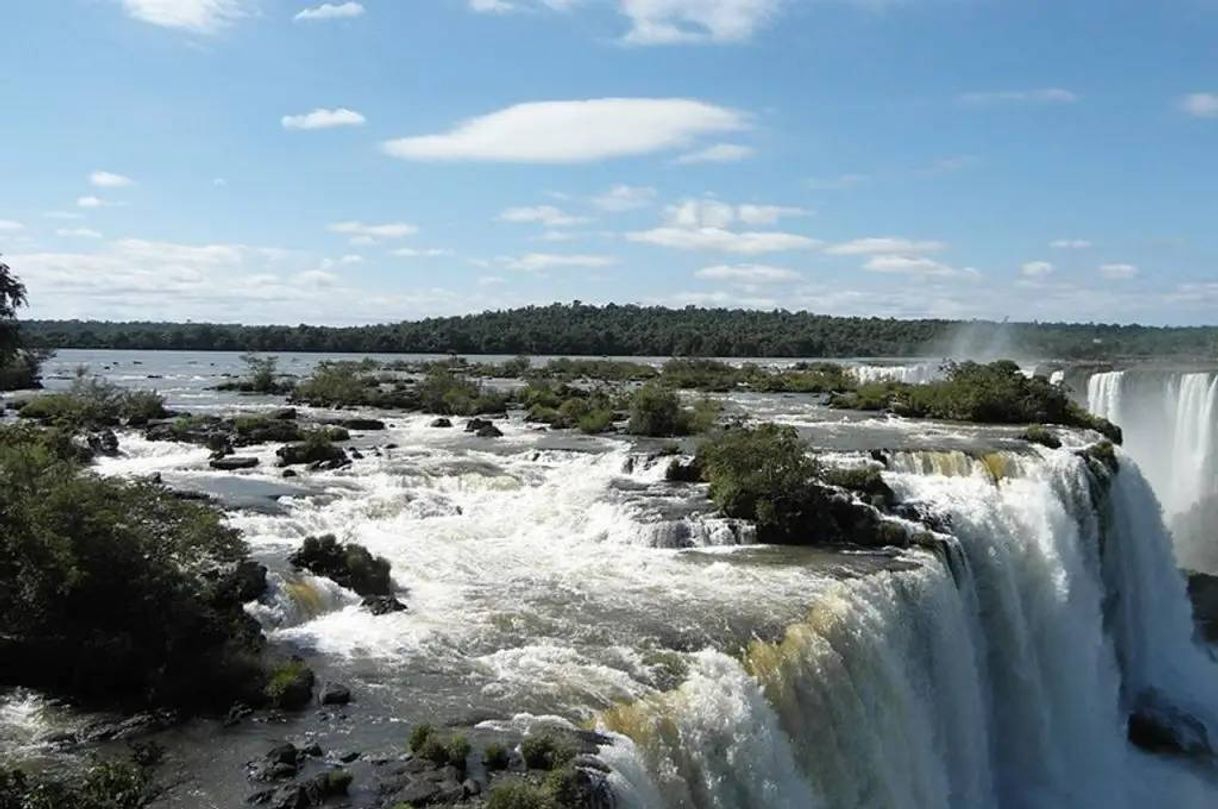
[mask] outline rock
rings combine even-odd
[[[344,464],[348,462],[347,455],[343,449],[326,442],[297,442],[283,446],[276,451],[281,466],[287,466],[320,463],[333,463]]]
[[[433,428],[451,428],[453,425],[450,419],[442,417],[433,420],[429,426]]]
[[[670,461],[665,474],[665,480],[669,482],[692,483],[697,483],[701,481],[703,472],[702,467],[696,458],[685,463],[675,458]]]
[[[264,565],[250,560],[243,560],[226,576],[221,586],[224,593],[231,596],[232,600],[238,603],[245,603],[256,600],[262,596],[268,589],[267,575],[268,571]]]
[[[1139,697],[1129,718],[1127,728],[1128,739],[1133,744],[1148,751],[1192,755],[1207,755],[1213,753],[1205,724],[1200,720],[1162,701],[1157,694],[1149,693]]]
[[[368,596],[363,599],[360,606],[377,616],[408,610],[406,605],[393,596]]]
[[[345,686],[339,683],[327,682],[322,687],[319,693],[319,703],[322,705],[347,705],[351,700],[351,694],[349,689]]]
[[[393,797],[407,806],[421,806],[436,802],[441,790],[439,785],[420,779],[411,781]]]
[[[232,727],[238,725],[246,718],[253,714],[253,709],[246,705],[241,703],[235,703],[228,711],[223,721],[223,727]]]
[[[383,421],[372,419],[353,418],[340,421],[339,425],[349,430],[362,431],[380,431],[386,429],[386,425]]]
[[[256,457],[234,455],[211,460],[209,464],[211,468],[223,471],[233,471],[253,468],[259,465],[259,461]]]
[[[493,426],[490,421],[475,417],[475,418],[470,419],[465,423],[464,430],[466,432],[475,432],[487,426]]]
[[[290,469],[285,469],[282,473],[282,478],[293,478],[298,477],[298,473],[294,470]]]
[[[357,751],[349,751],[339,756],[339,760],[343,763],[350,763],[360,759],[361,753]]]
[[[365,456],[357,449],[353,448],[349,450],[350,459],[357,460],[362,460]]]
[[[492,424],[487,424],[476,431],[475,435],[480,438],[495,438],[502,437],[503,433],[499,428]]]
[[[289,556],[289,561],[294,567],[307,569],[316,575],[324,576],[362,596],[391,596],[393,590],[389,562],[382,557],[375,557],[363,546],[353,543],[340,543],[332,534],[318,537],[308,537],[300,548]]]
[[[1218,576],[1195,572],[1188,572],[1188,593],[1192,606],[1194,621],[1202,637],[1210,643],[1218,642]]]
[[[292,407],[285,407],[271,410],[266,413],[266,418],[273,420],[295,420],[298,414],[296,408]]]
[[[286,710],[300,710],[312,702],[312,693],[315,681],[315,674],[298,658],[294,658],[288,664],[281,666],[274,672],[266,689],[266,696],[275,707]]]
[[[89,449],[95,453],[110,456],[114,456],[118,454],[119,448],[119,443],[116,434],[111,429],[106,429],[97,432],[89,433],[86,439]]]

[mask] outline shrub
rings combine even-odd
[[[758,538],[764,542],[808,542],[810,529],[824,505],[824,492],[814,483],[821,467],[810,455],[792,427],[764,424],[753,428],[735,427],[704,443],[699,449],[697,461],[710,485],[709,493],[716,505],[726,516],[752,520],[757,524]]]
[[[37,774],[29,774],[19,770],[0,769],[0,809],[120,809],[139,809],[150,804],[159,794],[152,784],[149,772],[133,762],[93,762],[78,773],[62,774],[46,772]]]
[[[427,741],[435,732],[435,728],[429,724],[425,723],[416,726],[412,731],[409,740],[409,749],[414,752],[420,751],[423,746]]]
[[[333,534],[314,537],[307,537],[301,547],[288,557],[293,566],[306,569],[315,575],[324,576],[362,596],[384,596],[393,593],[390,562],[383,557],[374,556],[364,547],[355,543],[340,543]]]
[[[413,732],[411,739],[411,750],[417,756],[439,766],[452,766],[464,771],[466,767],[466,761],[472,747],[464,735],[458,734],[446,739],[430,726],[420,726],[416,731],[426,727],[427,731],[416,739]]]
[[[614,414],[612,410],[606,409],[595,409],[585,413],[578,418],[577,426],[584,434],[597,434],[606,432],[612,428],[614,420]]]
[[[506,397],[500,394],[484,391],[474,382],[458,375],[446,366],[434,365],[417,385],[420,406],[423,410],[441,415],[470,416],[504,411],[507,402]]]
[[[223,573],[245,557],[246,547],[237,532],[223,525],[220,514],[202,503],[181,500],[156,484],[99,478],[81,470],[52,432],[43,440],[32,440],[29,426],[0,431],[0,593],[0,683],[30,686],[100,704],[164,705],[205,710],[258,694],[264,681],[257,658],[262,634],[223,586]]]
[[[1062,445],[1061,440],[1051,431],[1042,425],[1032,425],[1025,430],[1020,437],[1024,440],[1033,443],[1039,444],[1051,449],[1059,449]]]
[[[684,420],[679,398],[674,391],[656,384],[649,383],[638,389],[631,400],[628,431],[636,435],[665,437],[685,434],[687,426]]]
[[[35,350],[20,350],[5,356],[0,356],[0,391],[20,390],[41,388],[41,372],[43,363],[54,353]]]
[[[561,809],[552,794],[542,787],[534,785],[522,780],[516,780],[497,785],[491,790],[487,803],[487,809]]]
[[[531,769],[540,769],[549,770],[563,765],[575,757],[576,751],[570,741],[554,733],[549,732],[527,735],[520,744],[521,755],[526,765]]]
[[[506,770],[510,765],[510,757],[509,752],[505,746],[501,744],[493,743],[486,747],[483,758],[485,767],[489,770]]]
[[[300,659],[294,658],[274,668],[264,690],[265,696],[274,707],[290,710],[303,708],[310,703],[315,679],[314,673]]]
[[[41,395],[29,401],[20,411],[21,417],[78,429],[86,429],[116,425],[124,421],[134,425],[142,425],[151,420],[165,417],[164,398],[154,391],[126,391],[98,377],[88,377],[81,368],[68,392]]]

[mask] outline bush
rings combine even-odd
[[[41,388],[41,372],[43,364],[54,352],[31,350],[20,350],[12,353],[6,357],[0,355],[0,391],[20,390]]]
[[[315,677],[313,672],[299,658],[294,658],[274,668],[264,691],[266,698],[274,707],[289,710],[298,710],[308,705],[311,701]]]
[[[67,775],[48,773],[28,774],[20,770],[0,770],[0,809],[139,809],[150,804],[160,794],[153,788],[149,772],[135,762],[93,762],[81,772]]]
[[[154,391],[126,391],[100,378],[87,376],[81,369],[68,392],[41,395],[29,401],[18,414],[22,417],[76,429],[90,429],[117,425],[125,421],[134,426],[143,425],[151,420],[165,417],[164,398]]]
[[[465,771],[467,758],[472,748],[465,736],[458,734],[446,739],[429,725],[423,725],[416,729],[411,738],[411,751],[417,756],[428,761],[437,766],[452,766],[462,771]],[[425,733],[418,732],[425,729]]]
[[[687,424],[685,420],[678,395],[672,390],[650,382],[638,389],[631,400],[628,432],[637,435],[664,437],[682,435],[687,432]]]
[[[752,520],[757,524],[758,538],[764,542],[797,543],[810,541],[809,533],[824,505],[824,492],[814,483],[821,467],[809,454],[792,427],[764,424],[754,428],[735,427],[704,443],[699,449],[697,461],[710,485],[710,497],[723,513],[730,517]]]
[[[446,366],[437,365],[432,367],[418,385],[420,405],[424,411],[449,416],[470,416],[488,413],[502,412],[506,407],[506,397],[497,393],[485,392],[474,382],[458,375]]]
[[[586,434],[597,434],[606,432],[612,428],[614,420],[614,411],[607,409],[595,409],[585,413],[578,418],[577,425],[580,431]]]
[[[495,743],[487,746],[484,752],[483,759],[485,767],[489,770],[506,770],[510,765],[510,756],[509,752],[505,746],[500,744]]]
[[[289,561],[293,566],[309,570],[313,574],[326,577],[362,596],[387,596],[393,593],[390,562],[383,557],[374,556],[364,547],[355,543],[340,543],[333,534],[314,537],[307,537],[300,549],[289,555]]]
[[[1051,431],[1042,425],[1032,425],[1025,430],[1020,436],[1023,440],[1033,443],[1039,444],[1051,449],[1059,449],[1062,445],[1061,440]]]
[[[429,724],[425,723],[416,726],[412,731],[409,740],[409,749],[414,752],[419,752],[427,741],[435,732],[435,728]]]
[[[531,769],[539,769],[550,770],[565,764],[575,757],[576,751],[568,740],[556,734],[549,732],[527,735],[520,744],[521,755],[527,767]]]
[[[256,699],[264,680],[257,657],[262,641],[260,630],[225,586],[224,574],[245,557],[247,548],[237,532],[223,525],[220,514],[202,503],[181,500],[157,485],[100,478],[82,471],[53,432],[40,441],[26,428],[0,428],[0,555],[0,683],[35,687],[98,704],[164,705],[203,710],[226,706],[238,698]]]
[[[486,805],[488,809],[562,809],[549,791],[542,787],[534,785],[522,780],[515,780],[496,785],[491,791]]]

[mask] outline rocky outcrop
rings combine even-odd
[[[368,596],[363,599],[360,606],[373,614],[379,616],[407,610],[407,606],[393,596]]]
[[[1188,594],[1192,605],[1194,621],[1199,633],[1207,642],[1218,643],[1218,576],[1195,572],[1188,572]]]
[[[235,471],[249,469],[259,466],[259,461],[256,457],[230,455],[213,459],[209,463],[209,467],[222,471]]]
[[[305,569],[316,575],[326,577],[364,597],[391,597],[393,592],[389,561],[381,557],[375,557],[363,546],[353,543],[340,543],[334,535],[325,535],[317,537],[308,537],[300,548],[289,557],[289,562],[295,567]]]
[[[284,445],[275,452],[282,466],[289,466],[307,464],[320,464],[345,465],[349,460],[344,450],[328,442],[307,441]]]
[[[1212,755],[1214,751],[1208,737],[1208,730],[1203,722],[1170,704],[1154,692],[1140,695],[1128,720],[1127,731],[1129,742],[1150,752],[1190,755]]]

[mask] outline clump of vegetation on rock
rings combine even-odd
[[[575,757],[577,751],[571,741],[556,733],[542,732],[525,736],[520,745],[521,755],[527,767],[534,769],[551,770],[565,764]]]
[[[223,383],[217,386],[217,390],[270,395],[283,395],[291,392],[294,386],[289,382],[280,380],[278,372],[278,357],[246,353],[240,358],[246,366],[246,374],[237,381]]]
[[[472,748],[466,737],[462,734],[447,736],[439,732],[431,724],[421,724],[414,729],[410,737],[410,750],[416,756],[426,760],[437,766],[453,766],[464,773],[466,762]]]
[[[0,769],[0,809],[139,809],[148,805],[159,796],[159,790],[154,787],[148,769],[133,761],[95,761],[76,773],[28,773],[18,769]]]
[[[163,397],[153,391],[128,391],[97,377],[90,376],[81,368],[67,392],[40,395],[28,401],[19,412],[20,417],[74,429],[93,429],[116,426],[126,423],[132,426],[142,426],[153,420],[167,417]]]
[[[1063,444],[1056,434],[1042,425],[1031,425],[1020,436],[1023,440],[1044,446],[1051,449],[1059,449]]]
[[[636,435],[658,437],[667,437],[688,435],[707,430],[717,421],[720,410],[718,403],[710,399],[701,399],[689,408],[683,406],[677,393],[671,389],[652,382],[639,388],[631,398],[628,431]]]
[[[295,567],[309,570],[313,574],[326,577],[362,596],[387,596],[392,594],[393,589],[389,562],[384,557],[374,556],[364,547],[355,543],[340,543],[334,535],[306,538],[302,546],[289,557],[289,562]]]
[[[258,624],[246,615],[228,580],[247,552],[239,533],[223,525],[219,513],[204,504],[182,500],[158,485],[101,478],[83,470],[71,441],[64,441],[60,432],[35,430],[28,426],[0,428],[0,593],[0,683],[33,687],[102,705],[169,706],[198,711],[225,708],[236,698],[256,702],[264,680],[259,656],[263,639]]]
[[[308,705],[312,700],[313,689],[315,682],[315,674],[298,658],[293,658],[278,666],[272,671],[264,690],[267,700],[275,707],[287,710],[298,710]]]
[[[431,368],[417,386],[420,407],[426,412],[450,416],[469,416],[503,412],[507,405],[507,398],[501,394],[485,390],[475,382],[456,373],[446,366],[436,365]]]

